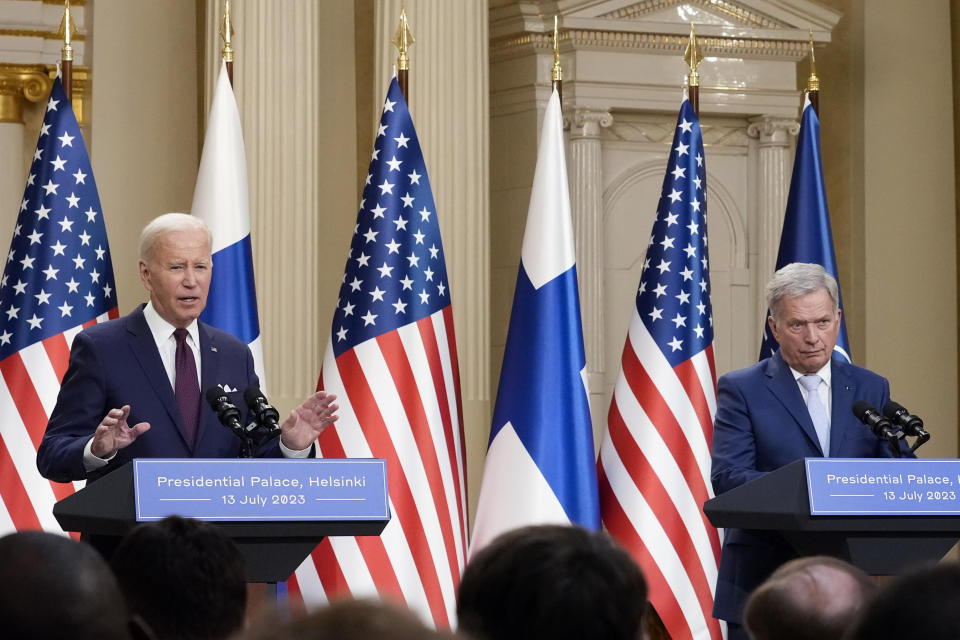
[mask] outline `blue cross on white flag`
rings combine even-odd
[[[250,234],[250,222],[246,159],[239,113],[226,68],[222,63],[208,120],[203,149],[192,206],[192,213],[206,221],[213,235],[213,269],[207,305],[201,317],[204,322],[232,334],[248,344],[254,356],[255,368],[261,387],[267,390],[258,316]]]
[[[574,242],[565,161],[560,100],[554,91],[545,112],[511,318],[471,547],[471,555],[502,532],[524,525],[544,523],[572,523],[596,530],[600,525],[592,426],[585,377],[586,364],[579,304]]]

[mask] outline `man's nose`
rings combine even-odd
[[[806,323],[803,328],[803,335],[804,339],[807,343],[814,344],[819,340],[819,336],[814,323]]]

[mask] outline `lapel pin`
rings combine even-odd
[[[218,352],[216,347],[215,346],[211,346],[210,349],[213,352]]]

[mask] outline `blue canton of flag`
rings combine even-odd
[[[797,262],[818,264],[839,281],[823,177],[820,146],[820,126],[817,114],[807,96],[802,115],[793,170],[776,265],[777,270],[788,264]],[[844,318],[841,314],[841,323],[834,351],[836,356],[850,362],[850,348]],[[764,318],[764,333],[760,353],[761,360],[772,355],[778,345]],[[842,295],[838,305],[842,309]]]
[[[30,345],[92,320],[116,306],[114,277],[100,202],[91,167],[77,122],[58,77],[54,83],[24,194],[0,286],[0,361]]]
[[[398,85],[394,81],[390,87],[378,132],[350,249],[332,329],[332,345],[336,356],[365,341],[426,317],[450,304],[447,275],[436,211],[423,157],[408,110],[394,108],[402,99]]]
[[[713,342],[713,325],[708,264],[706,206],[703,188],[706,173],[699,124],[687,99],[682,104],[659,205],[642,272],[636,302],[640,318],[670,364],[675,366],[702,351]]]

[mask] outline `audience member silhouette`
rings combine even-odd
[[[920,569],[892,580],[883,586],[873,599],[867,604],[845,638],[849,640],[899,640],[910,639],[935,640],[955,640],[960,637],[960,566],[955,562],[945,562],[940,564]]]
[[[629,554],[605,534],[571,526],[542,525],[522,528],[501,535],[479,551],[468,563],[459,588],[457,611],[460,631],[477,640],[583,640],[599,638],[606,640],[636,640],[642,637],[643,614],[647,603],[647,587],[642,573]]]
[[[744,610],[744,624],[752,640],[839,640],[876,589],[875,584],[865,572],[843,561],[829,556],[813,556],[793,560],[781,566],[750,595]]]
[[[247,596],[243,558],[234,542],[214,524],[173,516],[158,522],[138,525],[125,536],[110,561],[129,610],[146,621],[158,640],[221,640],[240,630],[243,625]]]
[[[433,630],[428,627],[410,610],[384,601],[364,599],[346,599],[333,602],[328,606],[319,609],[307,616],[284,624],[264,620],[236,640],[366,640],[378,638],[388,638],[392,640],[453,640],[459,636],[451,632]]]
[[[66,537],[38,531],[24,531],[0,537],[0,582],[3,586],[3,593],[0,597],[0,635],[6,639],[57,640],[68,638],[75,640],[125,640],[129,637],[127,627],[128,615],[115,579],[103,558],[89,546]]]

